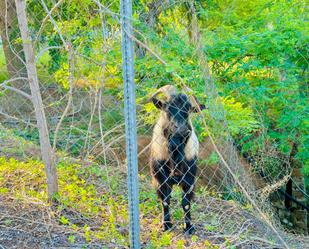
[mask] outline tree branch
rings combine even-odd
[[[17,77],[12,79],[7,80],[0,84],[0,87],[13,91],[25,97],[30,100],[32,100],[32,99],[31,95],[30,95],[23,91],[14,87],[6,85],[9,83],[20,80],[28,80],[27,78],[23,77]]]

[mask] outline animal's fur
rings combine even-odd
[[[151,146],[151,171],[156,183],[158,196],[162,203],[163,207],[164,221],[163,219],[164,230],[170,229],[172,225],[169,211],[170,197],[173,185],[177,184],[181,186],[183,190],[183,197],[182,204],[185,215],[185,231],[191,233],[195,230],[191,224],[191,217],[190,213],[191,201],[193,197],[193,192],[195,181],[196,170],[197,170],[196,164],[199,146],[198,141],[188,114],[204,107],[203,105],[197,106],[198,102],[194,96],[194,103],[192,103],[192,99],[183,93],[177,94],[177,90],[174,86],[166,85],[157,91],[157,93],[151,98],[157,108],[161,109],[161,114],[154,128]],[[164,93],[166,100],[162,102],[156,98],[159,93]]]
[[[199,144],[197,136],[194,130],[192,129],[191,135],[187,142],[186,146],[185,147],[184,154],[185,152],[185,159],[187,160],[191,160],[196,157],[198,156],[199,150]],[[193,127],[191,121],[190,122],[190,126]]]
[[[164,135],[164,130],[167,126],[168,119],[167,119],[166,115],[167,114],[162,111],[161,110],[161,114],[153,130],[153,135],[151,145],[151,158],[155,160],[166,160],[168,157],[168,143],[167,139]]]

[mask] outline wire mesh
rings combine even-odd
[[[132,19],[134,34],[131,38],[135,43],[136,122],[137,130],[140,224],[141,248],[306,248],[309,242],[307,237],[294,235],[285,230],[279,220],[278,210],[270,200],[277,197],[277,190],[286,185],[291,175],[289,164],[263,137],[265,133],[263,125],[253,131],[262,133],[258,156],[247,160],[241,155],[240,144],[230,129],[229,114],[216,82],[216,78],[211,72],[220,71],[207,56],[209,52],[203,45],[203,30],[199,29],[194,11],[195,1],[151,1],[143,3],[136,0],[133,4],[134,14]],[[46,234],[54,233],[57,228],[75,236],[74,240],[64,241],[48,235],[40,246],[53,247],[65,245],[116,248],[129,248],[128,190],[126,183],[127,174],[125,144],[125,116],[134,113],[124,113],[124,91],[122,79],[121,46],[120,4],[114,1],[51,1],[27,1],[27,12],[42,96],[52,145],[55,150],[60,179],[63,175],[69,179],[64,185],[60,180],[60,201],[63,209],[56,211],[55,221],[61,218],[64,226],[45,224]],[[0,62],[0,114],[1,128],[12,137],[22,138],[33,145],[26,148],[21,142],[1,137],[1,153],[9,155],[16,143],[20,146],[19,158],[37,158],[39,139],[34,111],[30,96],[18,29],[14,17],[14,0],[5,0],[0,7],[6,10],[1,16],[3,24],[1,57],[7,60]],[[72,178],[64,170],[66,159],[78,165],[77,176],[78,186],[73,185]],[[157,109],[151,98],[161,87],[172,84],[173,94],[164,92],[157,95]],[[78,192],[76,199],[68,196],[69,188],[85,187],[87,193]],[[36,177],[42,177],[37,186],[29,186],[34,192],[37,187],[41,192],[44,185],[44,175],[37,173]],[[36,203],[41,203],[40,198],[26,191],[23,196]],[[279,174],[274,175],[269,166],[269,161],[276,161]],[[38,230],[27,226],[29,237],[37,238]],[[34,214],[25,216],[31,222],[37,218]],[[168,17],[175,22],[168,25],[164,19]],[[3,217],[11,217],[13,212],[9,210]],[[257,114],[256,125],[263,123]],[[12,231],[20,225],[12,222]],[[37,240],[29,240],[28,248]],[[163,20],[158,27],[159,17]],[[155,167],[158,162],[162,165]]]

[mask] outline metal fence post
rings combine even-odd
[[[135,91],[134,76],[134,64],[133,57],[134,59],[133,42],[130,36],[132,33],[132,26],[131,22],[132,18],[132,4],[131,0],[121,0],[121,16],[122,38],[122,51],[123,69],[124,91],[125,130],[126,130],[126,149],[128,173],[128,190],[129,202],[130,224],[130,238],[131,248],[135,249],[140,248],[140,238],[139,215],[138,182],[137,146],[136,117]]]

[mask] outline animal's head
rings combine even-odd
[[[165,112],[169,123],[169,133],[184,135],[188,132],[191,128],[189,124],[189,116],[191,112],[197,112],[201,110],[205,109],[205,105],[200,104],[195,96],[188,96],[183,93],[178,93],[176,88],[171,85],[166,85],[158,90],[152,97],[152,101],[155,106],[160,110]],[[158,99],[157,97],[160,93],[164,95],[165,99],[163,100]]]

